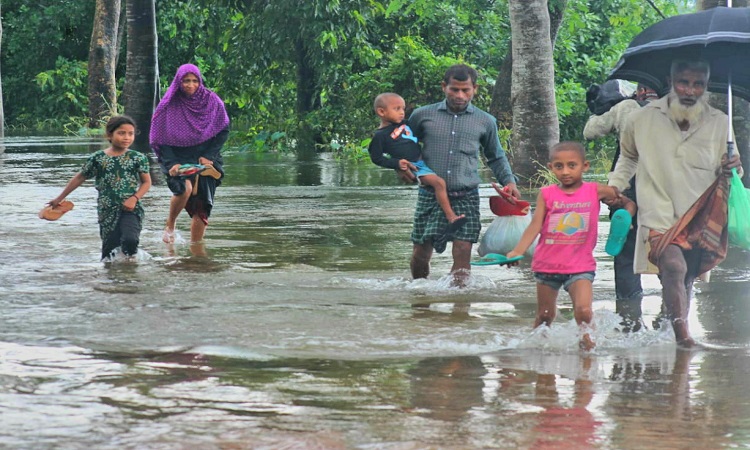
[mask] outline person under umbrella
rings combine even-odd
[[[728,156],[726,150],[729,123],[726,114],[710,106],[705,97],[711,70],[708,62],[698,59],[677,59],[672,62],[669,79],[670,93],[633,113],[621,134],[621,154],[614,170],[610,175],[609,184],[621,190],[628,188],[631,177],[636,174],[636,189],[638,193],[638,238],[636,244],[634,270],[638,273],[654,273],[657,268],[663,291],[664,314],[671,322],[678,345],[688,347],[695,345],[687,323],[688,309],[694,280],[723,260],[727,249],[726,216],[727,177],[731,176],[731,168],[741,168],[739,155]]]
[[[637,219],[633,218],[633,228],[628,232],[626,241],[621,252],[614,257],[616,312],[623,318],[619,328],[626,332],[641,330],[642,325],[642,307],[643,291],[641,281],[641,276],[633,271],[633,265],[637,228]],[[583,132],[584,137],[589,140],[604,137],[613,132],[617,134],[617,146],[610,171],[613,171],[620,154],[619,141],[619,134],[624,128],[631,114],[659,97],[654,89],[639,83],[632,98],[628,98],[617,103],[605,112],[590,116],[585,125]],[[621,193],[637,203],[634,179],[630,179],[630,189],[625,190]],[[611,208],[609,214],[611,219],[615,210]]]
[[[709,63],[711,74],[706,87],[707,91],[727,94],[730,85],[733,94],[750,101],[750,8],[737,8],[717,7],[695,13],[678,15],[667,18],[645,29],[633,39],[608,77],[609,80],[622,79],[644,84],[653,88],[660,95],[666,94],[670,88],[669,81],[672,61],[676,59],[700,59]]]

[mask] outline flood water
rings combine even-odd
[[[95,190],[89,181],[69,196],[76,208],[54,223],[37,219],[37,212],[64,187],[91,151],[106,146],[100,139],[6,138],[0,165],[0,448],[19,449],[624,449],[750,448],[750,291],[750,255],[734,248],[708,281],[697,283],[690,320],[693,334],[706,347],[690,351],[677,350],[670,329],[651,326],[661,303],[658,278],[646,277],[645,319],[649,329],[626,335],[616,330],[612,260],[603,251],[608,224],[602,221],[594,302],[597,349],[590,353],[580,353],[568,294],[560,293],[558,318],[551,329],[531,331],[535,309],[535,288],[527,260],[517,268],[474,267],[468,287],[459,289],[449,286],[450,251],[434,257],[430,280],[411,281],[409,271],[411,217],[416,199],[415,187],[400,185],[392,174],[367,162],[356,164],[318,156],[302,162],[290,156],[226,151],[226,181],[219,191],[204,245],[189,245],[186,214],[177,223],[182,236],[173,247],[160,242],[170,194],[159,179],[143,201],[147,212],[138,262],[100,263]],[[483,225],[492,222],[487,200],[482,201]],[[431,303],[429,310],[412,310],[411,303]],[[488,182],[480,189],[483,198],[492,194]]]

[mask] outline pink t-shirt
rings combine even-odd
[[[533,272],[568,274],[595,271],[596,266],[593,251],[596,244],[600,206],[597,183],[585,182],[575,193],[565,193],[556,185],[544,187],[541,192],[547,211],[540,234],[539,240],[533,256],[532,267]]]

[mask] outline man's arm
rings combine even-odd
[[[513,173],[505,152],[500,143],[496,125],[493,118],[487,126],[487,131],[480,143],[488,165],[498,182],[505,186],[509,186],[513,196],[517,198],[521,196],[516,187],[516,178]]]
[[[631,113],[641,108],[635,100],[627,99],[615,105],[608,111],[600,115],[592,115],[588,120],[583,131],[584,138],[588,140],[604,137],[613,131],[622,132],[622,121]]]
[[[630,115],[623,128],[620,134],[620,156],[613,171],[608,176],[608,185],[616,187],[621,191],[628,188],[630,180],[635,174],[638,164],[639,157],[635,139],[635,119],[634,115]]]
[[[422,116],[423,108],[416,108],[412,113],[407,120],[407,124],[416,138],[417,138],[419,142],[423,142],[423,137]]]
[[[614,130],[615,122],[614,112],[610,108],[610,110],[601,115],[591,115],[587,121],[584,128],[583,133],[584,138],[588,140],[592,140],[597,138],[604,137]]]

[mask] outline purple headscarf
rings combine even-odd
[[[149,142],[157,153],[159,145],[166,145],[184,147],[197,145],[210,139],[226,128],[229,123],[229,119],[223,102],[218,95],[205,87],[199,68],[191,64],[184,64],[178,68],[177,72],[171,84],[153,114],[149,137]],[[195,94],[189,97],[182,92],[181,87],[182,79],[188,74],[194,74],[199,79],[199,86]]]

